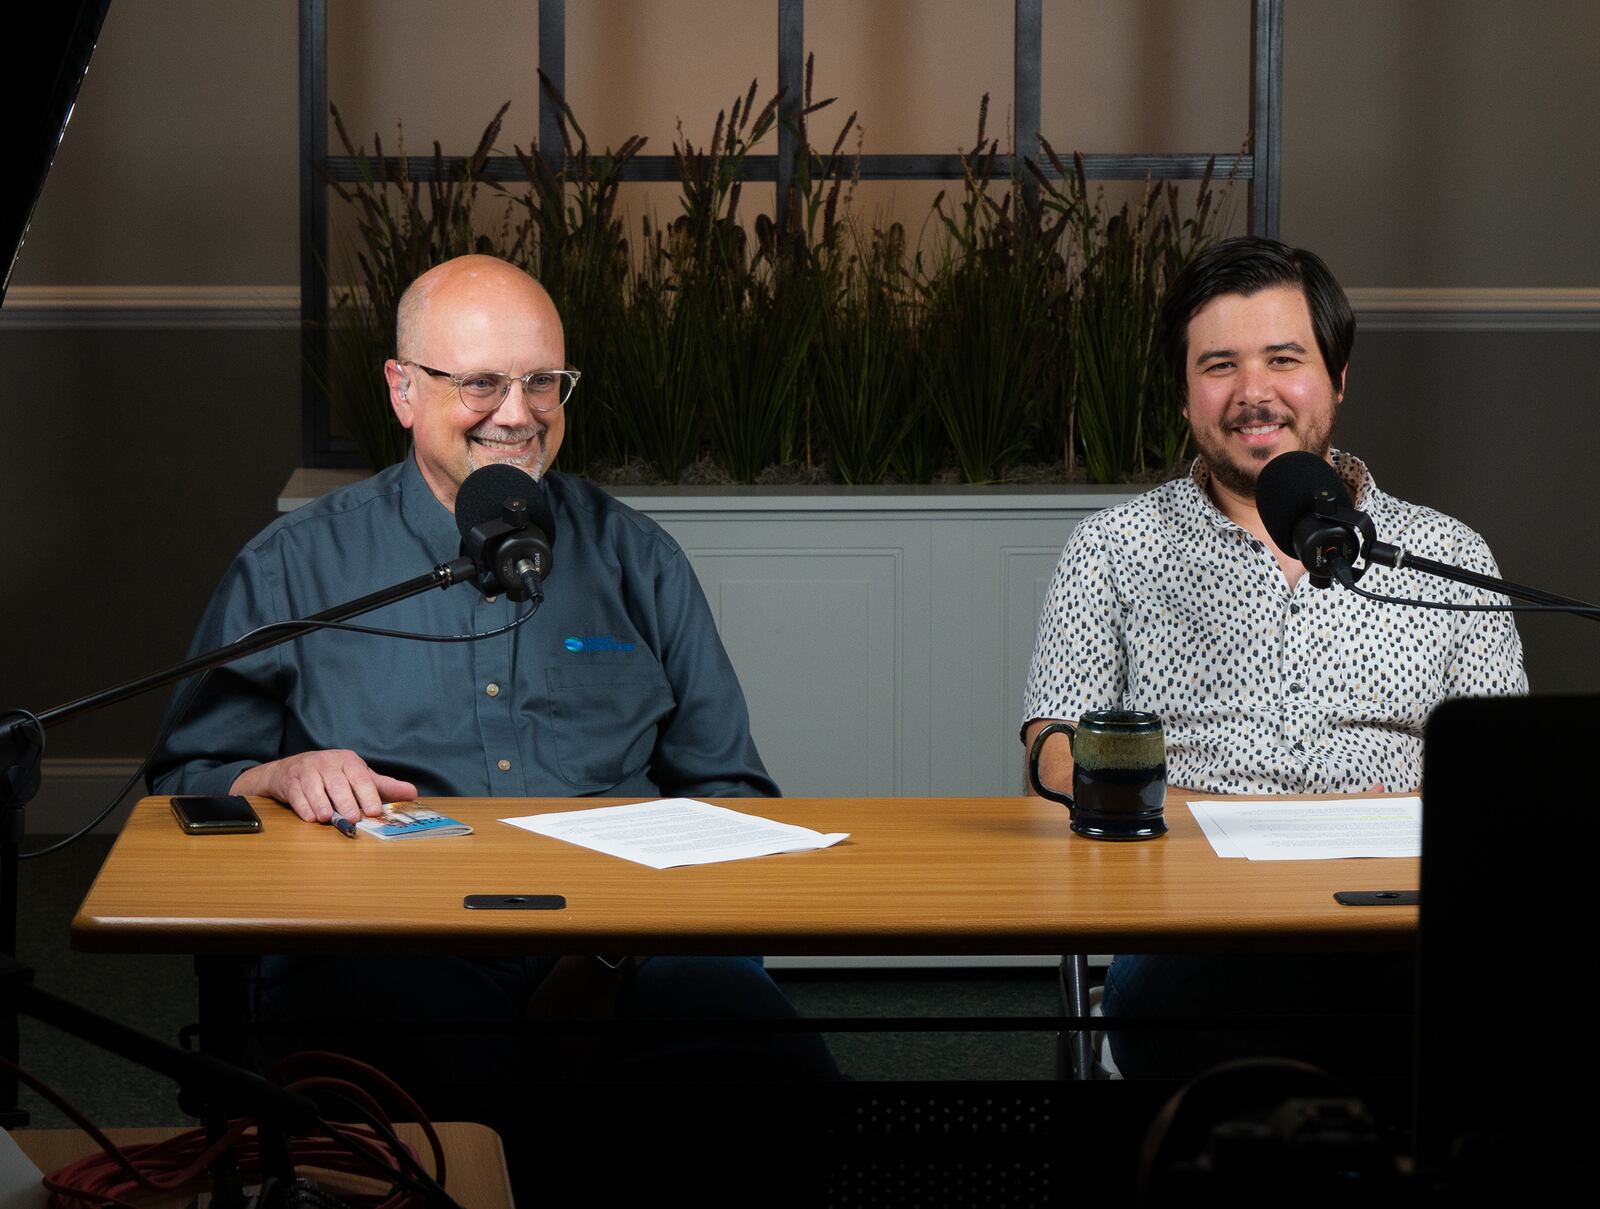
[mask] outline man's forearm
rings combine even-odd
[[[1047,739],[1040,754],[1039,773],[1045,785],[1061,792],[1070,792],[1074,765],[1069,734],[1058,732]],[[1039,786],[1033,782],[1030,769],[1033,746],[1040,732],[1057,719],[1035,719],[1027,724],[1023,732],[1025,780],[1028,792],[1038,794]]]

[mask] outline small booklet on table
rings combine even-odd
[[[389,840],[428,837],[451,837],[471,834],[473,829],[466,824],[414,803],[385,804],[383,816],[379,818],[363,818],[356,824],[360,831],[377,838]]]

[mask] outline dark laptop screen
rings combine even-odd
[[[1592,922],[1600,881],[1596,760],[1600,753],[1600,695],[1454,700],[1437,708],[1426,731],[1418,1014],[1417,1155],[1425,1167],[1459,1189],[1507,1180],[1527,1189],[1599,1166],[1596,1022],[1592,992],[1583,989],[1596,968]]]

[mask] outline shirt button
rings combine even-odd
[[[485,601],[490,604],[495,603],[497,599],[497,595],[490,595],[485,597]]]
[[[503,772],[508,772],[511,768],[511,761],[504,759],[500,759],[497,764],[498,769]]]
[[[1303,686],[1299,683],[1292,683],[1287,690],[1292,693],[1299,693],[1303,691]]]
[[[1298,603],[1291,603],[1289,610],[1291,614],[1296,614],[1300,611],[1301,607]]]
[[[495,683],[489,683],[485,690],[487,695],[492,698],[498,696],[501,688]]]

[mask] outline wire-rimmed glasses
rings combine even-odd
[[[489,413],[498,409],[506,398],[513,382],[520,382],[525,400],[534,412],[547,413],[561,408],[568,402],[581,375],[580,371],[570,368],[537,369],[521,375],[482,370],[457,373],[432,367],[410,360],[401,360],[401,364],[411,366],[433,377],[448,380],[453,384],[463,406],[476,413]]]

